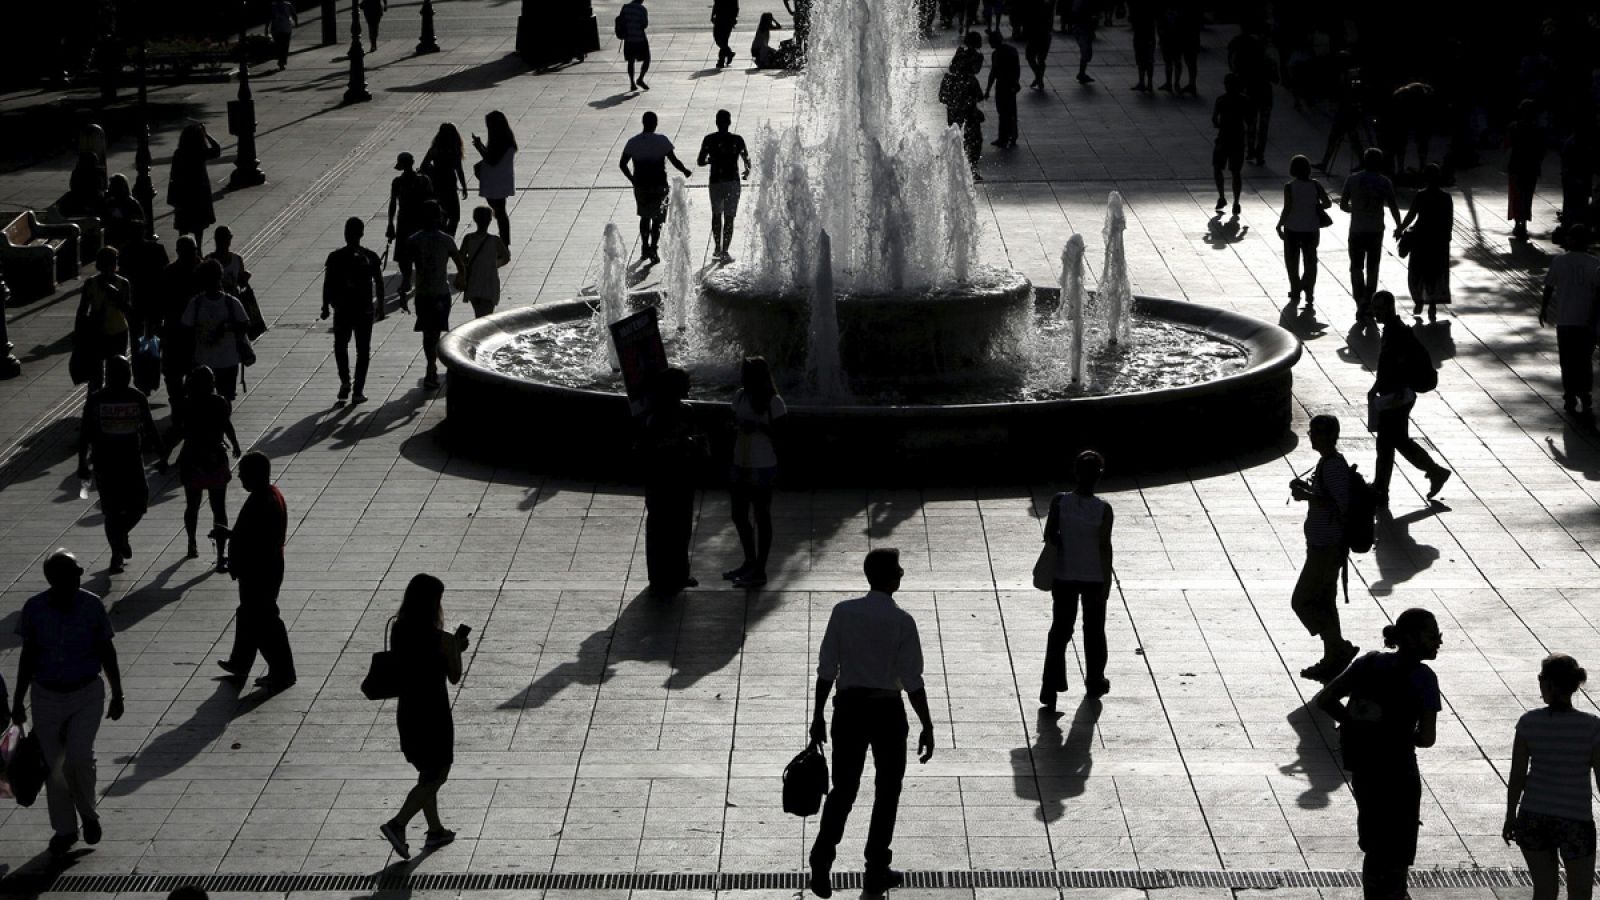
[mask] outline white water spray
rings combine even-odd
[[[1108,343],[1126,343],[1131,336],[1132,326],[1131,318],[1132,304],[1131,282],[1127,268],[1124,238],[1126,223],[1123,199],[1118,191],[1112,191],[1109,195],[1103,230],[1103,238],[1105,242],[1104,257],[1100,280],[1099,300],[1105,316]]]
[[[807,357],[808,377],[820,397],[836,400],[844,398],[847,394],[840,358],[837,313],[837,298],[834,292],[831,241],[827,231],[823,229],[817,238],[817,264],[813,282],[813,298],[811,306],[810,339]]]
[[[698,292],[694,271],[689,205],[685,179],[680,175],[674,175],[670,188],[665,253],[665,271],[662,282],[667,302],[662,310],[664,320],[669,312],[681,339],[687,339]]]
[[[613,370],[620,365],[608,325],[626,316],[627,296],[627,250],[620,231],[615,223],[608,223],[604,231],[601,268],[598,289],[600,304],[594,323],[599,345],[606,348],[609,367]]]
[[[1074,233],[1064,245],[1061,256],[1062,267],[1059,283],[1061,295],[1057,316],[1069,323],[1069,367],[1072,382],[1082,384],[1086,379],[1084,339],[1085,335],[1085,319],[1084,262],[1085,242],[1081,234]]]

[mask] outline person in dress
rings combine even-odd
[[[222,148],[201,123],[193,123],[183,128],[171,164],[166,202],[174,209],[173,226],[178,235],[193,235],[198,246],[204,246],[205,231],[216,222],[207,162],[221,157]]]
[[[1414,303],[1413,316],[1419,318],[1425,304],[1430,322],[1437,321],[1437,306],[1450,304],[1450,248],[1453,231],[1453,200],[1443,188],[1443,173],[1438,163],[1430,163],[1423,169],[1424,189],[1416,194],[1400,227],[1401,238],[1409,255],[1408,286]]]
[[[180,479],[185,493],[184,523],[187,536],[187,557],[193,559],[199,556],[197,537],[198,514],[202,495],[207,495],[213,517],[214,533],[226,533],[228,522],[226,499],[227,487],[232,478],[226,445],[231,445],[233,458],[238,460],[242,451],[231,421],[232,404],[216,392],[214,375],[209,367],[199,365],[186,379],[185,415],[181,427],[165,449],[161,465],[166,466],[174,449],[182,445],[178,458]]]

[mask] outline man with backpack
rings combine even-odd
[[[1393,293],[1378,290],[1371,297],[1371,312],[1383,327],[1381,347],[1375,381],[1369,392],[1369,427],[1377,436],[1377,453],[1372,486],[1381,510],[1388,509],[1388,490],[1396,451],[1425,474],[1429,484],[1426,498],[1435,498],[1452,473],[1438,463],[1409,434],[1409,417],[1419,394],[1431,391],[1437,386],[1437,376],[1431,358],[1410,325],[1397,317]]]
[[[1290,484],[1292,498],[1309,504],[1305,521],[1306,557],[1292,596],[1291,607],[1311,635],[1322,638],[1324,649],[1322,660],[1301,670],[1301,677],[1325,683],[1340,674],[1360,650],[1343,638],[1337,604],[1338,582],[1351,548],[1349,540],[1359,529],[1356,489],[1359,477],[1336,447],[1340,431],[1339,419],[1330,415],[1316,415],[1309,424],[1308,435],[1311,446],[1321,455],[1309,478],[1295,477]],[[1370,549],[1371,512],[1366,515],[1366,539]]]

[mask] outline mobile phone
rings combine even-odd
[[[470,626],[464,623],[458,625],[455,633],[458,638],[465,639],[470,634],[472,630]]]

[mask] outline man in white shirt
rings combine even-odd
[[[1600,327],[1600,260],[1585,251],[1591,234],[1584,224],[1574,224],[1564,234],[1566,251],[1551,261],[1546,278],[1539,318],[1540,325],[1553,324],[1557,332],[1559,360],[1565,412],[1576,415],[1587,424],[1593,426],[1592,394],[1597,327]]]
[[[880,894],[901,884],[902,874],[891,869],[891,845],[905,765],[905,742],[909,729],[900,694],[905,691],[920,721],[919,762],[927,763],[934,751],[932,723],[922,678],[923,658],[915,619],[892,600],[903,576],[898,550],[880,547],[867,553],[863,567],[871,589],[865,596],[841,602],[834,607],[821,644],[811,738],[817,745],[827,741],[826,702],[837,681],[834,723],[833,787],[824,805],[818,834],[810,854],[812,892],[823,899],[832,895],[830,868],[859,788],[867,753],[870,748],[875,764],[875,794],[865,851],[866,867],[864,887],[867,894]]]

